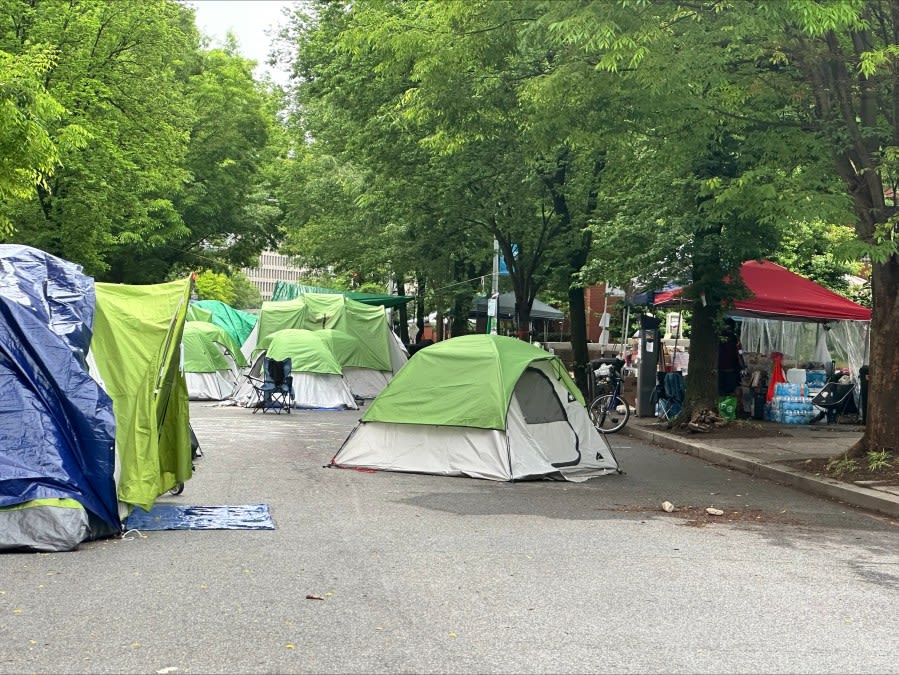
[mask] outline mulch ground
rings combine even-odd
[[[868,467],[865,458],[856,460],[856,468],[850,468],[844,463],[840,463],[830,459],[813,459],[789,461],[782,463],[792,468],[819,477],[824,477],[844,482],[855,484],[874,481],[882,485],[899,485],[899,461],[895,460],[890,466],[874,470]]]

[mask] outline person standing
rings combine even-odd
[[[718,384],[719,396],[726,396],[735,394],[740,381],[740,374],[745,368],[742,352],[742,346],[736,333],[736,323],[733,318],[727,317],[724,322],[724,328],[720,336],[718,360]]]

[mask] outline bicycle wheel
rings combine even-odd
[[[622,397],[609,394],[596,397],[591,403],[588,410],[592,421],[597,430],[603,433],[614,433],[623,428],[629,419],[630,411],[628,404]]]

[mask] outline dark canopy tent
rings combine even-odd
[[[532,319],[562,320],[565,316],[563,312],[535,298],[530,315]],[[497,310],[499,319],[515,319],[515,294],[511,292],[499,294],[499,300]],[[473,318],[486,315],[488,306],[489,298],[483,296],[475,299],[472,309],[469,316]]]

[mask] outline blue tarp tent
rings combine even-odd
[[[52,551],[75,549],[81,541],[121,531],[114,478],[115,456],[115,421],[111,399],[89,374],[84,360],[90,343],[95,303],[93,279],[83,274],[80,266],[26,246],[0,244],[0,391],[4,392],[0,400],[0,550],[21,549]]]

